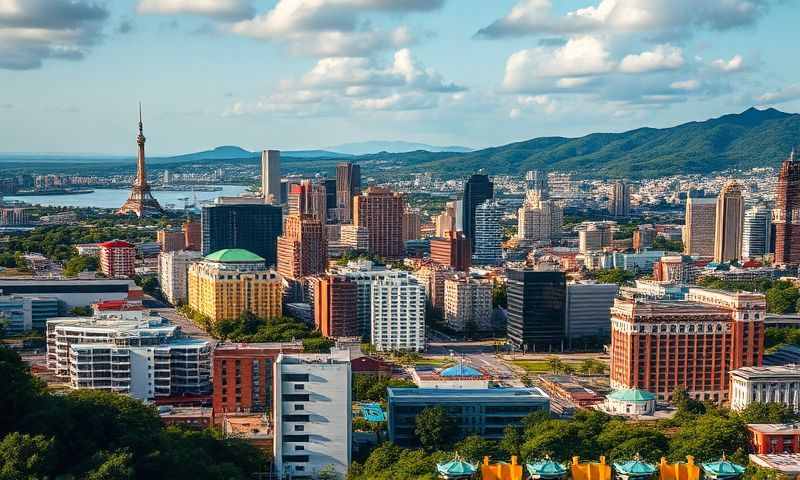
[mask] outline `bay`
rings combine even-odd
[[[130,193],[130,189],[94,189],[93,193],[83,194],[49,195],[43,196],[16,196],[12,195],[2,197],[8,200],[20,201],[34,205],[90,208],[88,207],[115,209],[123,205]],[[230,185],[224,185],[220,191],[175,191],[165,190],[151,192],[163,208],[184,209],[184,198],[188,197],[188,202],[191,206],[196,196],[198,206],[204,202],[211,201],[220,196],[237,196],[246,190],[246,186]]]

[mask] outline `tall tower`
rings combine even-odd
[[[487,200],[494,198],[493,182],[490,181],[488,176],[484,174],[473,174],[465,184],[464,193],[462,201],[463,217],[462,217],[464,233],[470,240],[474,252],[476,247],[475,238],[475,214],[476,208]]]
[[[739,184],[734,181],[729,181],[723,188],[717,200],[716,208],[714,254],[714,261],[719,262],[724,262],[741,259],[744,218],[744,201]]]
[[[775,202],[776,206],[773,212],[773,220],[776,229],[775,246],[775,264],[781,265],[786,264],[800,264],[800,163],[796,159],[796,153],[794,147],[788,158],[782,163],[778,179]]]
[[[623,181],[617,181],[613,184],[612,195],[609,204],[609,213],[616,217],[626,217],[630,215],[630,185]]]
[[[348,223],[352,221],[353,217],[353,198],[361,193],[361,178],[360,165],[348,162],[344,162],[337,165],[336,172],[336,182],[337,206],[339,213],[340,223]]]
[[[263,150],[261,158],[261,174],[262,186],[261,190],[266,204],[280,204],[280,190],[281,186],[280,165],[280,150]]]
[[[129,198],[125,203],[117,212],[118,216],[133,213],[139,217],[162,215],[164,212],[156,199],[152,196],[146,175],[145,164],[145,143],[146,139],[143,133],[143,128],[141,108],[141,102],[139,105],[139,117],[137,141],[138,148],[137,165],[137,172]]]
[[[687,198],[686,207],[685,225],[683,234],[684,252],[687,255],[706,257],[713,256],[714,250],[715,227],[716,223],[716,198],[699,198],[691,196]]]

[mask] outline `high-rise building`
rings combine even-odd
[[[428,304],[437,312],[443,312],[444,306],[444,284],[447,278],[452,277],[456,272],[453,268],[444,266],[434,262],[430,262],[422,265],[419,269],[414,272],[414,275],[423,286]]]
[[[609,202],[609,213],[616,217],[626,217],[630,216],[630,185],[623,181],[617,181],[613,183],[612,192]]]
[[[185,244],[185,238],[183,232],[179,231],[162,230],[157,230],[157,242],[160,246],[162,252],[168,252],[184,250]]]
[[[540,200],[547,200],[549,197],[549,187],[547,174],[541,170],[533,170],[526,173],[526,190],[532,192],[536,192],[536,194]]]
[[[314,314],[316,327],[327,337],[356,337],[360,336],[357,313],[358,291],[357,284],[349,280],[346,276],[336,275],[319,276],[313,283]]]
[[[184,236],[184,249],[187,250],[200,251],[202,243],[202,226],[200,222],[192,221],[188,221],[183,224],[182,228]]]
[[[471,264],[471,249],[468,240],[463,232],[450,230],[444,233],[443,237],[430,239],[430,259],[438,264],[446,267],[450,267],[458,271],[469,271]]]
[[[224,249],[205,256],[203,261],[194,263],[189,267],[188,280],[188,304],[194,310],[208,317],[214,322],[237,318],[241,313],[248,311],[261,318],[274,318],[282,315],[282,303],[283,283],[280,275],[265,266],[264,259],[253,253],[242,249]]]
[[[323,225],[327,224],[328,216],[328,197],[326,183],[324,180],[316,183],[312,183],[310,191],[310,201],[306,212],[316,219]]]
[[[696,198],[691,196],[687,198],[685,224],[683,234],[684,253],[688,255],[706,257],[712,257],[714,254],[716,219],[716,198]]]
[[[353,199],[353,224],[366,227],[369,233],[369,252],[388,259],[402,258],[404,251],[404,247],[402,235],[403,219],[403,213],[405,209],[405,198],[403,194],[394,192],[387,188],[371,187]]]
[[[323,183],[325,187],[326,198],[327,218],[326,223],[330,224],[331,223],[337,222],[337,191],[336,178],[332,179],[324,179]]]
[[[605,341],[610,335],[611,329],[610,310],[618,291],[618,284],[588,283],[567,283],[566,292],[566,335],[570,342],[591,339]]]
[[[207,394],[210,390],[210,346],[208,341],[183,337],[179,328],[160,317],[143,316],[138,318],[105,317],[81,318],[72,317],[54,318],[47,320],[47,345],[48,367],[58,377],[68,381],[71,389],[89,389],[110,391],[127,394],[137,399],[146,400],[189,394]]]
[[[639,225],[633,233],[633,249],[638,252],[652,247],[655,241],[657,234],[656,229],[651,225]]]
[[[444,237],[445,233],[454,230],[459,230],[456,226],[456,219],[460,212],[457,213],[457,207],[456,202],[451,201],[446,203],[445,209],[438,215],[434,216],[435,233],[436,237]]]
[[[746,210],[744,218],[742,245],[742,259],[749,259],[766,255],[770,252],[771,242],[771,213],[768,208],[758,205]]]
[[[488,331],[492,330],[492,293],[493,287],[490,281],[474,279],[464,275],[456,275],[446,279],[444,283],[444,302],[443,317],[448,326],[455,331],[462,332]]]
[[[303,353],[302,343],[251,343],[247,344],[222,342],[217,345],[213,352],[213,384],[212,407],[214,416],[218,418],[233,413],[249,413],[272,412],[273,399],[273,376],[274,364],[281,353]]]
[[[265,203],[272,204],[280,204],[281,177],[280,168],[280,150],[263,150],[261,157],[261,190]]]
[[[369,233],[367,228],[357,225],[345,224],[340,226],[340,241],[342,245],[348,248],[356,250],[363,250],[365,251],[369,249]]]
[[[669,401],[676,386],[685,387],[692,398],[720,403],[728,400],[729,372],[740,367],[761,365],[763,356],[766,304],[764,295],[745,292],[734,293],[698,288],[690,288],[685,300],[640,300],[617,297],[612,308],[612,331],[610,376],[612,388],[637,388],[652,392],[660,399]]]
[[[339,273],[344,276],[350,281],[356,284],[357,288],[357,303],[358,335],[364,338],[368,338],[371,334],[372,304],[372,286],[375,281],[385,278],[405,278],[408,273],[398,270],[388,269],[382,266],[378,266],[369,261],[358,261],[348,263],[348,265],[339,269]]]
[[[323,273],[327,266],[327,240],[323,225],[317,219],[310,215],[289,215],[285,220],[282,234],[277,241],[277,249],[278,253],[277,270],[283,277],[291,279],[298,280],[305,276]]]
[[[202,251],[204,255],[223,249],[235,248],[248,250],[265,259],[268,265],[276,265],[277,238],[282,234],[282,211],[279,206],[251,203],[234,204],[216,203],[202,207]]]
[[[157,216],[162,215],[164,212],[157,200],[152,195],[150,187],[147,181],[145,162],[145,137],[143,134],[143,127],[141,109],[141,103],[139,106],[139,117],[137,141],[138,148],[137,159],[137,172],[134,180],[129,198],[117,212],[118,215],[134,214],[138,217]]]
[[[715,262],[726,262],[740,259],[742,251],[742,242],[744,218],[744,201],[740,185],[734,181],[729,181],[723,188],[717,200],[716,206],[714,256]]]
[[[561,238],[563,223],[563,209],[553,201],[541,197],[545,194],[545,190],[528,190],[524,204],[518,211],[518,229],[517,238],[522,242],[528,243],[541,242],[547,242]]]
[[[118,240],[114,240],[99,244],[100,250],[100,266],[101,272],[109,278],[126,277],[133,277],[135,274],[135,263],[136,249],[134,245],[124,241]]]
[[[373,280],[371,288],[371,342],[378,352],[394,351],[421,352],[425,350],[426,343],[425,324],[425,292],[423,286],[418,283],[416,278],[405,273],[390,277],[378,277]]]
[[[584,254],[591,252],[600,251],[611,245],[613,237],[609,223],[599,222],[597,223],[590,223],[579,227],[579,251]]]
[[[502,262],[503,256],[502,248],[503,234],[500,222],[503,213],[501,205],[495,200],[490,199],[477,206],[474,215],[474,227],[473,236],[475,244],[473,250],[473,263],[480,265],[496,265]]]
[[[478,206],[490,199],[494,198],[494,187],[488,176],[483,174],[474,174],[469,178],[465,184],[464,194],[462,200],[462,211],[463,231],[470,240],[474,252],[477,247],[475,235],[476,222],[475,213]]]
[[[317,478],[316,473],[331,467],[338,478],[346,478],[351,461],[352,427],[351,380],[352,374],[348,350],[335,350],[329,354],[281,354],[275,363],[274,372],[275,384],[274,405],[274,451],[275,473],[290,478]]]
[[[508,271],[507,290],[508,303],[507,326],[507,333],[509,340],[516,348],[531,351],[546,351],[564,348],[565,333],[566,277],[563,272],[544,272],[529,270],[518,270],[512,269]]]
[[[336,185],[337,205],[339,212],[339,218],[341,223],[348,223],[352,221],[353,217],[353,198],[361,193],[361,178],[360,165],[347,162],[337,164],[336,175]]]
[[[800,163],[796,159],[796,152],[793,148],[788,158],[782,163],[778,178],[773,218],[775,225],[775,264],[781,265],[790,264],[800,264]]]
[[[402,225],[402,237],[403,241],[416,240],[420,238],[420,229],[421,219],[420,210],[415,208],[411,208],[407,206],[403,212]]]
[[[196,251],[172,251],[159,253],[158,262],[158,273],[160,289],[165,299],[173,305],[177,305],[186,303],[188,299],[188,270],[190,265],[201,258],[201,254]]]

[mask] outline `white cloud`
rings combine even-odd
[[[755,99],[764,105],[779,104],[794,100],[800,99],[800,83],[796,83],[771,91],[765,93],[757,97]]]
[[[738,54],[733,56],[730,60],[718,59],[712,61],[712,66],[721,71],[726,72],[734,72],[742,70],[745,67],[743,59],[741,55]]]
[[[625,56],[620,64],[620,71],[627,73],[639,73],[666,70],[673,70],[682,67],[684,63],[683,55],[681,49],[667,44],[657,46],[651,51],[646,51],[639,54],[633,54]]]
[[[390,30],[376,30],[361,20],[363,15],[372,12],[395,12],[399,13],[434,10],[441,7],[445,0],[280,0],[273,8],[253,18],[238,22],[229,27],[232,33],[259,39],[287,43],[293,52],[318,56],[355,56],[382,49],[397,48],[413,43],[415,37],[403,26]]]
[[[477,35],[487,37],[498,37],[523,35],[566,34],[601,32],[615,33],[626,32],[646,32],[653,35],[687,33],[696,28],[723,30],[753,23],[765,13],[773,0],[603,0],[558,16],[554,11],[550,0],[520,0],[506,15],[479,31]]]
[[[610,72],[615,68],[615,64],[610,60],[610,54],[603,42],[593,36],[582,36],[572,38],[563,46],[553,49],[542,47],[518,51],[510,56],[506,63],[505,74],[503,84],[504,88],[510,91],[525,91],[532,88],[551,87],[569,88],[582,85],[587,82],[574,77],[585,77]]]
[[[0,68],[21,70],[39,68],[45,59],[57,59],[78,60],[83,58],[90,47],[99,41],[102,27],[108,18],[109,13],[106,7],[87,1],[51,0],[0,0]]]
[[[438,98],[434,96],[424,95],[418,92],[410,92],[408,93],[394,93],[385,97],[360,99],[353,101],[352,107],[357,110],[400,110],[404,111],[409,110],[418,110],[435,108],[438,104]]]
[[[139,0],[137,7],[137,12],[141,14],[155,14],[166,15],[187,14],[204,16],[230,20],[246,18],[250,16],[254,13],[250,0]]]
[[[671,83],[669,88],[676,90],[688,91],[692,91],[697,90],[700,86],[700,82],[695,79],[688,79],[690,80],[676,81]]]

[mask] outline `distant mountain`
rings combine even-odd
[[[206,162],[239,160],[245,162],[256,160],[260,158],[260,152],[251,152],[240,147],[236,146],[221,146],[210,150],[168,157],[163,157],[153,158],[150,160],[153,164],[176,163]],[[352,155],[322,150],[299,150],[295,151],[282,151],[281,156],[287,158],[301,158],[305,159],[316,158],[350,158]]]
[[[426,144],[402,141],[369,141],[365,142],[348,143],[326,149],[335,152],[353,155],[364,155],[384,152],[389,153],[401,153],[418,151],[439,152],[455,152],[460,153],[473,151],[469,148],[460,146],[435,146]]]
[[[579,138],[545,137],[459,154],[415,152],[402,154],[381,154],[359,157],[359,162],[367,158],[378,162],[390,160],[395,167],[403,165],[404,170],[446,172],[450,175],[464,175],[481,169],[494,174],[520,174],[532,169],[571,171],[583,176],[646,178],[683,173],[707,173],[732,168],[750,168],[760,166],[776,166],[786,157],[794,144],[800,142],[800,115],[781,112],[772,108],[762,110],[751,108],[739,114],[730,114],[700,122],[691,122],[664,129],[642,128],[621,133],[594,133]]]

